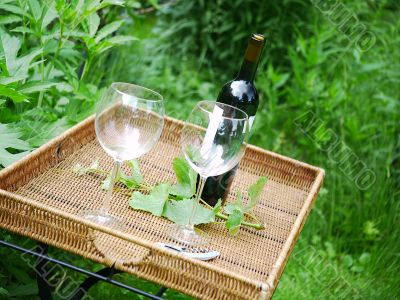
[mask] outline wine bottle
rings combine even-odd
[[[250,130],[252,127],[259,103],[258,93],[254,85],[254,80],[257,68],[261,55],[265,39],[263,35],[257,34],[253,34],[250,38],[243,62],[240,70],[237,76],[234,80],[230,81],[223,86],[218,96],[217,101],[223,103],[231,105],[241,109],[247,113],[249,117]],[[213,207],[220,198],[224,205],[224,203],[238,166],[236,166],[231,170],[221,175],[208,178],[205,184],[201,198]]]

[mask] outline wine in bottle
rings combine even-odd
[[[230,81],[223,86],[218,96],[217,101],[223,103],[234,106],[241,109],[247,113],[249,117],[250,130],[252,127],[259,103],[258,94],[254,84],[254,80],[257,68],[261,55],[265,39],[263,35],[259,34],[253,34],[250,38],[243,62],[240,70],[237,76],[234,80]],[[220,198],[224,203],[238,166],[235,166],[233,169],[221,175],[208,178],[205,184],[201,198],[213,207]]]

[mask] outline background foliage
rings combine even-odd
[[[261,104],[251,138],[254,144],[324,168],[326,172],[325,184],[284,273],[274,299],[399,299],[400,244],[399,158],[400,152],[400,93],[399,6],[396,1],[347,1],[343,3],[378,39],[369,51],[362,51],[315,5],[320,1],[263,1],[227,0],[174,1],[165,3],[109,0],[75,1],[0,0],[0,164],[6,166],[90,114],[98,97],[110,82],[119,80],[138,83],[160,91],[167,100],[167,114],[183,119],[198,100],[214,99],[223,83],[233,77],[238,68],[250,32],[262,32],[269,38],[258,73],[256,84],[260,92]],[[293,123],[296,118],[310,110],[323,122],[324,128],[332,130],[376,175],[376,181],[369,189],[361,190],[339,167],[337,161],[321,148],[321,140],[310,139]],[[32,271],[18,255],[6,249],[0,249],[0,295],[5,298],[32,299],[37,292]],[[127,292],[102,284],[92,290],[91,295],[96,298],[128,297]],[[54,251],[53,255],[85,267],[100,268],[69,254]],[[117,275],[124,281],[152,291],[158,289],[155,285],[124,275]],[[33,242],[2,232],[2,237],[29,246]],[[186,297],[170,291],[167,297],[174,299]],[[318,132],[312,132],[311,136],[318,136]]]

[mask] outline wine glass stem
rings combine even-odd
[[[110,208],[113,190],[116,180],[120,171],[121,166],[121,162],[119,161],[114,161],[113,169],[112,170],[109,188],[106,195],[101,208],[100,209],[100,213],[103,214],[108,214]]]
[[[189,229],[194,230],[194,223],[193,225],[194,217],[196,212],[196,208],[200,200],[203,189],[207,178],[200,175],[199,182],[197,188],[196,196],[190,216],[188,225],[187,226]]]

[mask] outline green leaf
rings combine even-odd
[[[7,151],[1,148],[0,149],[0,164],[6,167],[17,161],[21,159],[28,154],[29,154],[30,151],[26,151],[14,154]]]
[[[226,222],[226,227],[231,235],[236,235],[238,232],[240,228],[240,226],[244,218],[244,216],[243,212],[237,209],[235,209],[229,216],[227,221]]]
[[[236,208],[235,204],[233,203],[227,203],[224,207],[224,212],[229,215],[233,213],[233,212]]]
[[[156,8],[159,9],[160,7],[158,3],[158,0],[149,0],[149,3]]]
[[[363,231],[365,235],[367,240],[373,240],[377,239],[380,234],[380,232],[376,225],[373,221],[366,221],[364,224],[364,226]]]
[[[222,202],[220,198],[215,205],[213,209],[214,215],[215,215],[221,211],[222,209]]]
[[[101,188],[108,191],[111,187],[111,174],[108,174],[105,180],[102,181]]]
[[[16,27],[10,30],[11,32],[26,33],[33,33],[35,32],[31,29],[25,26],[19,26],[17,27]]]
[[[23,19],[19,16],[15,15],[8,15],[6,16],[0,16],[0,24],[5,25],[5,24],[9,24],[17,22],[19,22]]]
[[[1,96],[10,98],[15,103],[21,102],[27,99],[28,97],[19,91],[17,91],[14,89],[5,85],[1,84],[0,85],[0,94]]]
[[[115,21],[108,24],[98,31],[95,39],[96,43],[100,42],[103,39],[114,32],[119,29],[119,27],[123,24],[123,20],[118,20],[120,21]]]
[[[351,255],[345,255],[343,258],[343,264],[348,268],[350,268],[353,264],[354,260],[353,262],[353,259]]]
[[[2,47],[3,47],[6,62],[9,73],[13,73],[11,71],[12,68],[11,63],[13,63],[16,59],[17,54],[21,46],[21,41],[18,37],[14,37],[7,34],[5,34],[1,36]]]
[[[101,4],[101,8],[111,5],[123,6],[124,5],[124,1],[122,0],[103,0]]]
[[[31,150],[31,148],[28,143],[20,139],[21,135],[22,135],[19,129],[15,128],[10,128],[8,125],[4,124],[0,124],[0,148],[11,148],[21,150]]]
[[[131,171],[131,175],[126,175],[122,170],[121,172],[119,180],[125,185],[129,188],[134,188],[140,186],[140,185],[143,181],[144,180],[140,170],[139,163],[137,160],[129,160],[131,161],[127,161],[127,165],[130,167]]]
[[[19,7],[14,5],[8,4],[0,4],[0,9],[3,10],[19,15],[27,15],[25,11]]]
[[[44,15],[41,26],[42,31],[54,20],[58,17],[58,13],[56,9],[55,8],[53,1],[48,7],[45,14]]]
[[[53,86],[57,85],[57,83],[51,82],[42,82],[38,81],[36,82],[30,82],[22,86],[19,90],[19,92],[28,94],[47,90],[48,89]]]
[[[82,31],[76,30],[67,30],[63,33],[66,35],[72,37],[79,38],[88,37],[88,34]]]
[[[197,173],[190,167],[185,158],[179,157],[173,160],[172,166],[176,176],[178,184],[171,187],[171,193],[184,198],[189,198],[193,196],[196,191]]]
[[[59,135],[71,126],[68,123],[66,117],[59,118],[55,121],[43,122],[43,117],[39,116],[37,120],[33,120],[31,119],[21,123],[21,128],[25,128],[29,137],[29,144],[35,147],[39,147],[40,146],[52,138]]]
[[[1,287],[0,288],[0,296],[5,296],[10,297],[9,293],[5,288]]]
[[[357,265],[353,265],[350,270],[353,272],[357,273],[361,273],[364,272],[364,268],[361,266]]]
[[[94,37],[98,29],[100,22],[100,18],[96,12],[93,12],[87,19],[87,20],[89,27],[89,35],[92,37]]]
[[[97,158],[88,168],[86,168],[82,166],[78,163],[73,167],[73,171],[79,176],[80,176],[84,175],[88,173],[95,172],[99,169],[99,165],[98,160]]]
[[[86,168],[85,168],[79,163],[77,163],[73,168],[73,172],[77,174],[79,176],[85,175],[86,173]]]
[[[29,5],[32,15],[37,22],[41,17],[42,11],[40,4],[37,0],[29,0]]]
[[[38,56],[43,52],[43,48],[39,48],[39,49],[32,50],[31,52],[24,56],[18,58],[15,70],[15,73],[9,73],[14,75],[15,76],[20,75],[22,76],[27,74],[29,69],[34,66],[31,64],[32,60]]]
[[[7,166],[25,156],[29,151],[24,152],[15,154],[11,153],[6,149],[10,148],[18,150],[31,150],[30,146],[27,142],[20,139],[22,134],[19,130],[15,128],[11,128],[4,124],[0,124],[0,165]]]
[[[8,77],[0,78],[0,84],[6,85],[12,83],[24,80],[29,76],[26,75],[16,75],[18,76],[14,76]]]
[[[108,39],[106,41],[112,44],[122,44],[137,40],[139,40],[138,39],[132,36],[117,35],[119,36],[115,36]]]
[[[360,69],[358,71],[365,72],[375,71],[379,69],[384,69],[387,65],[387,63],[385,62],[375,62],[371,63],[366,63],[362,64]]]
[[[186,199],[179,201],[167,201],[163,215],[163,216],[172,221],[178,224],[182,225],[186,225],[189,223],[189,219],[191,215],[193,206],[195,206],[195,212],[193,220],[193,225],[204,224],[209,223],[215,221],[215,211],[208,209],[201,205],[197,203],[195,199]]]
[[[365,252],[361,254],[359,258],[359,261],[361,265],[366,266],[370,263],[371,259],[371,255],[368,253]]]
[[[21,45],[21,41],[18,37],[14,37],[7,34],[4,34],[0,37],[2,44],[6,61],[7,69],[10,76],[23,76],[28,75],[28,71],[31,66],[31,63],[33,59],[42,53],[43,49],[41,48],[33,50],[26,55],[18,58],[17,55],[20,49]]]
[[[193,195],[189,186],[187,185],[183,185],[178,184],[171,186],[171,188],[170,193],[181,198],[191,198]]]
[[[161,216],[163,212],[165,204],[168,198],[169,194],[170,184],[163,183],[156,186],[149,195],[145,195],[139,192],[134,192],[131,199],[129,203],[132,208],[141,210],[149,212],[157,216]]]
[[[215,221],[215,216],[216,212],[220,210],[220,208],[216,206],[213,210],[211,210],[203,206],[197,202],[196,203],[195,199],[190,199],[190,201],[194,201],[196,206],[196,210],[194,215],[193,222],[194,225],[205,224],[210,223]],[[174,201],[178,203],[183,202],[181,201]]]
[[[326,253],[329,258],[334,258],[336,255],[336,251],[334,245],[330,242],[328,241],[324,243],[326,249]]]
[[[231,214],[236,210],[240,210],[243,214],[245,209],[244,210],[242,195],[241,191],[238,188],[236,191],[236,199],[234,203],[229,203],[225,205],[224,209],[225,213],[230,215]]]
[[[30,283],[21,285],[22,284],[15,284],[8,286],[8,292],[11,298],[15,297],[20,298],[24,296],[32,296],[32,297],[38,294],[38,290],[37,283],[33,280],[32,279]],[[25,272],[25,271],[26,270],[22,271]]]
[[[137,160],[130,160],[126,162],[131,169],[132,175],[131,175],[134,180],[138,183],[140,184],[143,183],[144,179],[141,173],[140,168],[139,161]]]
[[[27,272],[27,268],[22,267],[21,264],[22,260],[17,260],[19,261],[13,261],[12,265],[7,263],[2,263],[2,267],[4,267],[6,273],[11,275],[13,277],[19,282],[27,285],[33,282],[35,282],[34,281]],[[14,289],[9,286],[8,285],[8,290],[10,294],[14,294]]]
[[[100,2],[102,1],[98,0],[91,0],[87,1],[87,0],[85,2],[85,11],[91,11],[100,9]]]
[[[238,188],[236,191],[236,200],[234,204],[236,209],[242,211],[242,212],[244,211],[243,200],[242,193]]]
[[[264,187],[267,181],[267,178],[263,176],[258,179],[257,182],[249,187],[248,193],[250,200],[246,207],[244,207],[243,203],[243,199],[241,191],[237,188],[236,195],[236,201],[233,203],[229,203],[225,205],[224,210],[225,213],[230,215],[234,213],[235,210],[239,211],[243,214],[246,212],[251,210],[257,203]]]
[[[263,176],[259,178],[256,183],[250,186],[248,190],[248,193],[250,200],[246,207],[246,210],[249,210],[255,207],[255,206],[259,200],[259,199],[267,181],[267,177]]]

